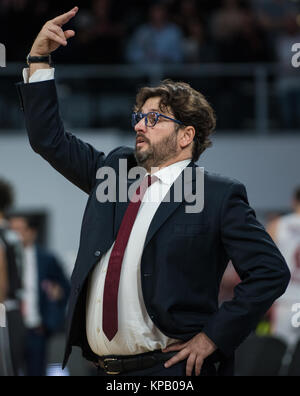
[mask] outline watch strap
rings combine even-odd
[[[29,65],[33,63],[45,63],[51,65],[52,63],[51,55],[50,54],[45,56],[31,56],[30,53],[27,57],[27,64]]]

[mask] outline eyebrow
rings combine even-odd
[[[160,110],[158,109],[150,109],[147,113],[152,112],[156,112],[160,113]],[[145,112],[141,110],[142,113],[146,114]]]
[[[167,113],[167,115],[164,111],[163,113],[160,109],[151,109],[146,113],[145,112],[141,110],[141,112],[145,114],[152,112],[156,112],[160,114],[164,115],[168,117],[173,117],[175,116],[170,113]]]

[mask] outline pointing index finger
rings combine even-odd
[[[73,9],[68,12],[61,15],[53,19],[52,22],[57,25],[61,26],[65,24],[76,15],[79,9],[78,7],[74,7]]]

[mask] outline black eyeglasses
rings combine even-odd
[[[154,127],[157,123],[159,121],[159,117],[163,117],[164,118],[172,121],[180,125],[185,125],[180,121],[169,117],[157,112],[151,112],[144,114],[146,113],[138,112],[134,112],[132,115],[132,126],[135,127],[144,117],[145,119],[145,125],[150,127]]]

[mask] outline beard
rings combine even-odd
[[[170,135],[164,138],[159,142],[151,144],[148,139],[144,138],[148,148],[142,150],[135,147],[135,156],[138,166],[142,167],[149,171],[150,169],[155,167],[159,167],[166,162],[175,157],[178,152],[177,143],[177,133],[175,132]]]

